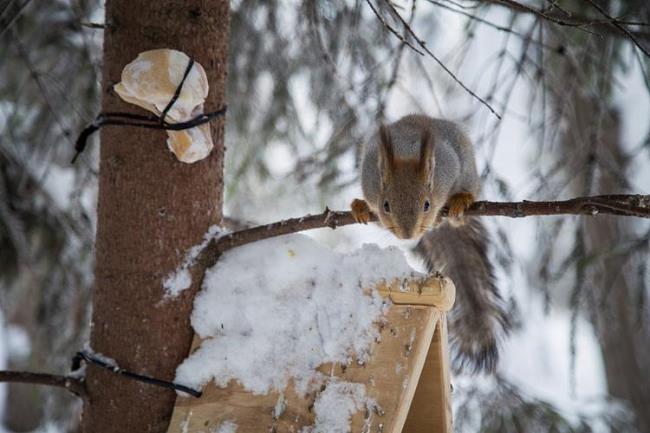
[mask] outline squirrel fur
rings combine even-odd
[[[478,219],[464,216],[465,210],[474,202],[480,191],[480,181],[476,167],[473,145],[461,128],[453,122],[421,115],[408,115],[389,125],[381,125],[378,132],[365,146],[361,170],[362,188],[365,200],[355,199],[351,204],[353,217],[359,222],[367,223],[371,212],[377,215],[381,224],[400,239],[420,239],[414,252],[425,260],[430,271],[441,271],[450,277],[457,287],[456,303],[450,314],[451,345],[455,370],[494,372],[497,363],[499,338],[510,330],[507,311],[495,285],[493,269],[487,255],[489,238],[486,230]],[[448,208],[447,219],[443,220],[439,214],[443,206]]]

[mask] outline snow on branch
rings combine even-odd
[[[40,373],[17,371],[0,371],[0,382],[9,382],[31,384],[61,387],[71,392],[80,397],[85,398],[86,394],[86,389],[84,383],[81,379],[67,376],[56,375]]]

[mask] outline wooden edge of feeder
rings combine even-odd
[[[395,305],[404,305],[425,306],[434,307],[440,311],[445,312],[449,311],[452,307],[455,301],[455,285],[448,277],[444,277],[436,274],[425,276],[415,276],[410,278],[400,279],[394,279],[388,283],[383,280],[375,286],[376,290],[384,297],[389,298]]]
[[[421,344],[412,362],[413,370],[409,372],[410,379],[400,399],[390,433],[402,433],[410,414],[410,408],[416,399],[416,395],[420,380],[424,372],[425,365],[428,355],[431,350],[434,334],[442,319],[444,314],[433,308],[427,308],[427,317],[426,326],[423,330],[419,339],[425,344]]]
[[[438,318],[432,338],[429,345],[424,363],[413,398],[410,405],[405,423],[400,433],[453,433],[453,417],[450,377],[448,336],[446,315],[438,312]]]

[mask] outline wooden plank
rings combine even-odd
[[[453,305],[455,300],[455,287],[453,283],[449,278],[435,274],[424,277],[411,278],[402,280],[398,279],[394,279],[389,283],[381,282],[375,287],[382,296],[389,298],[394,304],[403,305],[410,305],[431,306],[443,312],[449,311]]]
[[[453,433],[452,420],[451,393],[447,323],[444,313],[437,324],[432,343],[429,348],[423,370],[408,415],[403,431],[405,433]]]
[[[365,384],[367,395],[377,401],[378,409],[358,412],[351,419],[351,432],[369,431],[374,432],[397,433],[401,431],[423,367],[440,313],[432,308],[399,306],[395,305],[389,309],[385,324],[380,327],[380,340],[374,345],[370,362],[363,364],[352,362],[349,366],[333,365],[321,365],[320,371],[344,381]],[[167,433],[188,433],[214,431],[224,422],[234,422],[238,426],[237,433],[284,432],[299,432],[302,427],[312,425],[315,420],[313,409],[316,393],[305,396],[298,395],[291,384],[283,393],[274,392],[267,395],[254,395],[243,390],[239,384],[231,382],[226,388],[219,388],[212,384],[207,385],[201,398],[178,397]],[[275,410],[283,406],[284,410]]]

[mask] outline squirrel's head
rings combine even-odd
[[[434,142],[430,129],[424,127],[420,139],[420,150],[418,159],[399,159],[394,156],[393,145],[388,128],[383,124],[379,131],[379,171],[381,175],[381,184],[377,212],[382,225],[389,230],[400,239],[412,239],[420,237],[423,233],[434,226],[438,209],[434,209],[433,192],[433,180],[434,160],[433,156]]]

